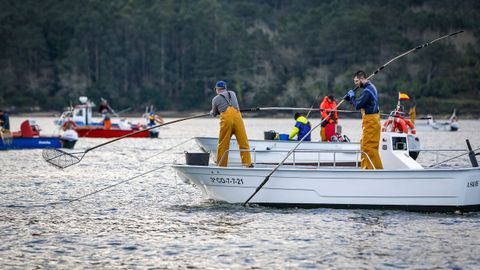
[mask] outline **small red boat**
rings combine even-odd
[[[119,137],[135,132],[139,131],[141,129],[126,129],[128,130],[116,128],[113,127],[109,129],[99,126],[78,126],[73,129],[78,133],[79,137],[102,138],[115,138]],[[131,136],[133,138],[149,138],[150,134],[149,131],[143,131]]]
[[[86,97],[80,97],[79,99],[82,104],[77,105],[69,110],[62,113],[60,119],[56,120],[55,124],[64,130],[71,128],[77,132],[79,137],[102,138],[117,138],[143,129],[147,126],[139,124],[132,124],[124,119],[116,123],[112,123],[109,118],[107,123],[105,119],[99,122],[93,121],[92,112],[92,108],[96,105]],[[158,131],[150,130],[152,131],[143,131],[131,136],[131,138],[158,138]]]

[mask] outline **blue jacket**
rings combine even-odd
[[[376,87],[369,81],[368,81],[364,87],[364,89],[358,98],[353,97],[351,98],[351,102],[357,110],[364,108],[365,110],[365,114],[374,114],[379,112],[379,107],[377,91]]]
[[[300,141],[311,129],[311,125],[309,121],[303,116],[299,116],[296,120],[295,126],[290,134],[289,139],[291,139],[297,135],[298,133],[297,140]],[[307,134],[309,135],[303,140],[306,141],[311,141],[311,134]]]
[[[9,116],[7,112],[3,112],[3,115],[1,116],[0,117],[1,122],[0,127],[1,127],[7,130],[10,130],[9,120]]]

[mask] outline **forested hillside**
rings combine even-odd
[[[342,96],[353,86],[352,75],[358,68],[370,73],[393,57],[418,45],[454,31],[464,29],[465,33],[441,41],[393,63],[372,79],[379,90],[382,110],[387,111],[395,105],[398,91],[405,91],[415,100],[419,113],[449,113],[456,107],[458,113],[480,116],[480,56],[479,37],[480,31],[480,1],[414,0],[383,1],[245,0],[170,0],[154,1],[142,0],[128,1],[86,0],[72,1],[50,0],[2,0],[0,6],[0,107],[13,111],[30,110],[60,110],[83,94],[94,100],[106,97],[115,108],[132,107],[139,110],[152,103],[158,110],[208,110],[214,93],[212,89],[216,80],[227,80],[230,89],[237,90],[242,107],[267,106],[296,106],[309,107],[317,95],[332,93],[338,97]]]

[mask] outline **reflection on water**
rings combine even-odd
[[[480,214],[472,213],[464,215],[444,214],[427,214],[391,211],[319,209],[281,209],[224,204],[205,200],[197,190],[179,180],[168,165],[174,162],[184,162],[183,151],[199,150],[189,138],[196,136],[215,136],[218,130],[217,119],[197,119],[162,128],[160,139],[126,139],[89,152],[79,164],[63,170],[47,166],[38,150],[0,152],[0,265],[4,268],[175,268],[209,269],[234,268],[451,268],[477,269],[480,262],[478,255],[478,244],[480,240]],[[465,148],[465,139],[469,138],[475,148],[480,146],[479,121],[462,121],[459,132],[424,132],[419,134],[423,148]],[[245,121],[249,137],[262,139],[264,131],[273,129],[287,134],[293,125],[292,119],[247,119]],[[342,120],[343,130],[354,142],[360,140],[360,120]],[[82,150],[103,143],[105,139],[82,139],[75,148]],[[431,154],[421,153],[419,161],[425,164],[448,158],[451,154],[438,157]],[[52,118],[37,119],[46,134],[53,131]],[[22,119],[12,118],[12,128],[17,127]],[[454,161],[458,165],[469,165],[468,159]],[[69,201],[91,193],[95,194],[74,202]],[[114,186],[102,192],[94,192],[110,186]],[[318,132],[313,135],[314,140],[319,138]],[[132,178],[152,170],[149,174]]]

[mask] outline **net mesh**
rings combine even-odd
[[[57,149],[51,148],[47,148],[42,151],[42,155],[45,161],[54,166],[61,169],[66,168],[75,164],[79,162],[83,158],[84,152],[78,153],[70,153]]]

